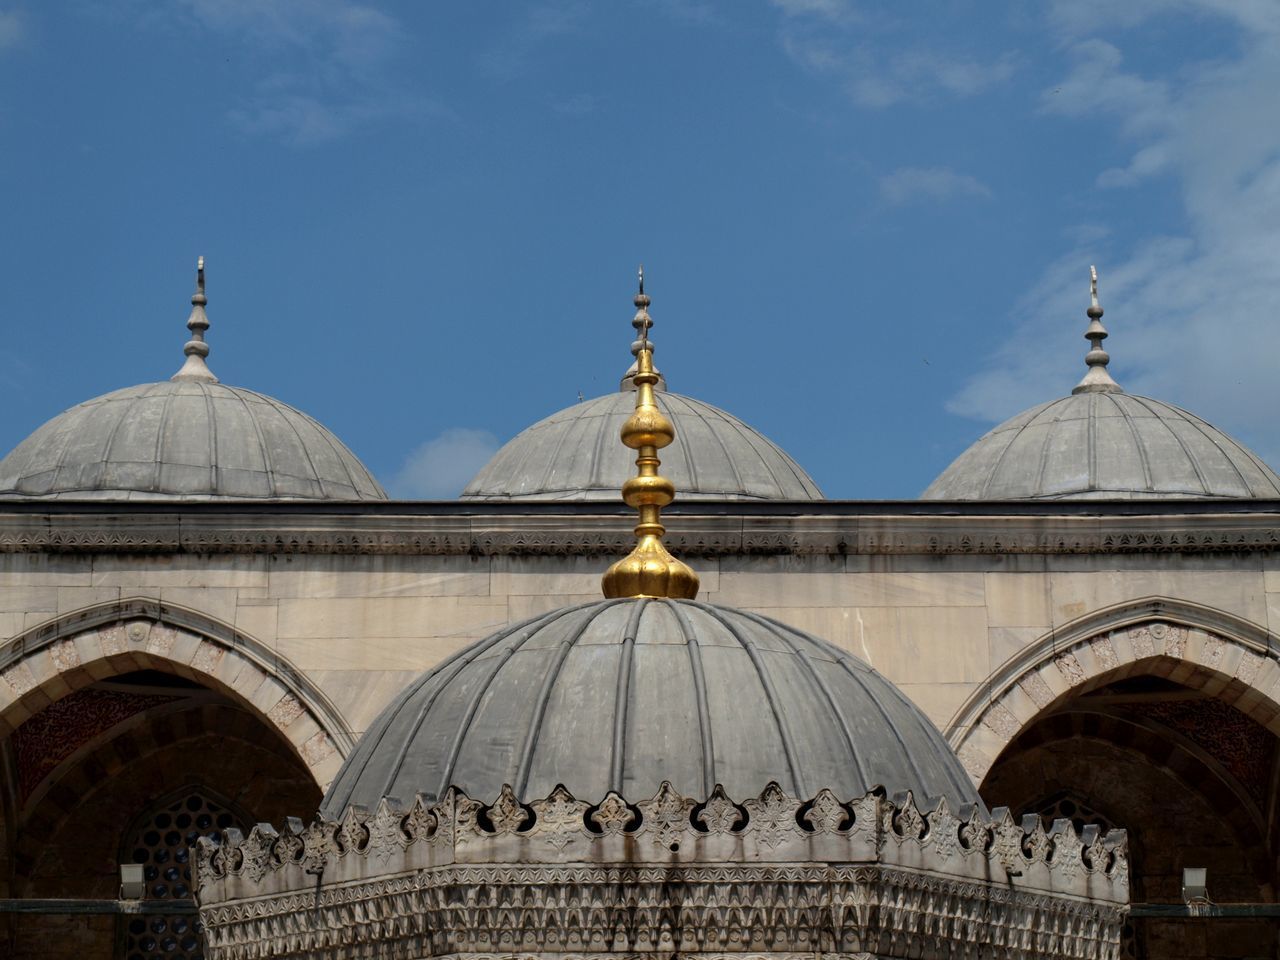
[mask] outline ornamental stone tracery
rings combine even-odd
[[[202,839],[197,850],[199,897],[209,960],[469,957],[632,957],[681,954],[708,958],[853,956],[886,957],[1116,958],[1129,890],[1125,833],[1057,821],[1047,831],[1037,815],[1018,822],[1003,808],[988,816],[971,806],[952,812],[944,800],[920,807],[909,792],[889,800],[876,791],[844,803],[825,793],[804,804],[770,784],[759,797],[736,803],[718,789],[701,805],[664,785],[654,798],[631,805],[614,793],[592,806],[557,788],[548,799],[521,802],[508,788],[489,806],[453,789],[436,805],[419,795],[408,808],[384,798],[374,812],[351,806],[339,821],[255,826],[248,836],[228,830],[222,845]]]

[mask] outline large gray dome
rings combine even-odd
[[[1004,422],[969,447],[921,495],[930,500],[1230,498],[1280,498],[1280,478],[1248,449],[1195,415],[1159,400],[1126,394],[1109,372],[1110,355],[1102,346],[1109,335],[1101,322],[1104,312],[1099,302],[1096,268],[1090,267],[1089,324],[1084,337],[1092,344],[1085,358],[1087,372],[1069,396],[1032,408]]]
[[[1280,498],[1280,477],[1244,446],[1191,413],[1161,401],[1117,392],[1082,392],[1032,408],[997,426],[962,453],[923,493],[924,500],[1204,498]]]
[[[504,629],[462,651],[418,679],[381,713],[346,761],[323,801],[324,815],[337,818],[351,802],[371,807],[386,794],[408,799],[418,792],[437,799],[452,784],[476,798],[494,798],[506,782],[524,797],[546,796],[560,782],[579,799],[599,799],[612,789],[629,798],[652,796],[665,779],[686,796],[707,796],[718,781],[737,799],[757,795],[771,779],[795,796],[809,797],[825,786],[844,797],[860,795],[873,786],[914,790],[917,796],[946,796],[951,803],[979,802],[976,790],[937,728],[890,683],[863,662],[817,638],[758,615],[693,601],[624,599],[600,601],[563,609]]]
[[[109,499],[200,499],[233,498],[312,499],[386,499],[385,493],[361,462],[328,430],[298,410],[262,394],[204,379],[189,378],[129,387],[79,404],[41,426],[0,462],[0,496]]]
[[[634,473],[634,454],[618,442],[620,428],[635,409],[635,390],[624,390],[566,408],[528,428],[504,445],[463,490],[462,500],[618,500],[622,483]],[[663,391],[659,403],[676,428],[676,441],[662,452],[663,469],[680,492],[680,499],[775,500],[819,500],[823,495],[808,474],[778,446],[735,417],[705,402]]]

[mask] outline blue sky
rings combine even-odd
[[[212,370],[225,382],[261,390],[305,410],[339,434],[394,493],[449,497],[498,443],[561,406],[614,389],[628,362],[635,265],[645,263],[659,364],[673,388],[730,410],[786,448],[833,498],[911,498],[993,422],[1068,392],[1083,372],[1089,263],[1098,263],[1114,375],[1125,388],[1191,408],[1279,465],[1280,345],[1280,4],[1267,0],[861,3],[836,0],[652,0],[371,4],[341,0],[0,0],[0,255],[0,451],[69,405],[121,386],[166,378],[179,367],[196,255],[207,256]]]

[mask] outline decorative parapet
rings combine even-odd
[[[1126,834],[1057,820],[1047,832],[1034,814],[1018,822],[1002,807],[988,815],[970,805],[953,812],[944,800],[917,804],[909,792],[890,800],[875,791],[845,803],[826,790],[803,802],[770,783],[759,797],[735,803],[719,787],[703,802],[682,796],[665,783],[653,798],[635,804],[612,792],[593,806],[558,786],[548,798],[524,803],[508,788],[489,806],[453,789],[435,805],[420,796],[407,808],[388,797],[373,812],[352,806],[339,821],[287,821],[281,831],[260,823],[247,837],[230,829],[222,846],[203,839],[197,851],[198,892],[209,960],[559,956],[595,957],[664,954],[813,956],[817,953],[885,957],[1116,958],[1129,896]]]

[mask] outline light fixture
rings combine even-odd
[[[120,864],[120,900],[133,900],[142,899],[145,893],[144,867],[140,864]]]
[[[1194,902],[1204,902],[1208,901],[1206,889],[1207,868],[1201,867],[1184,867],[1182,874],[1182,896],[1185,903],[1190,904]]]

